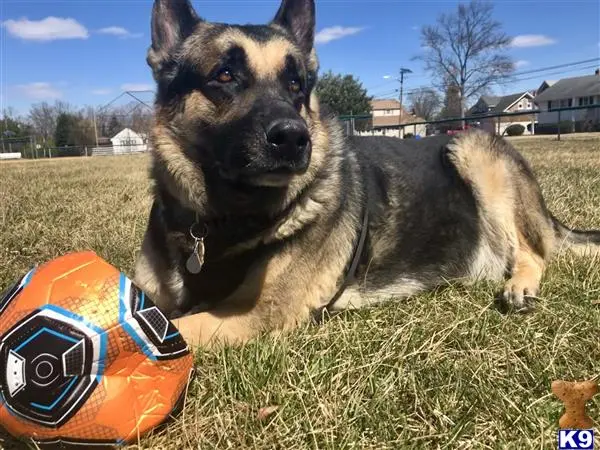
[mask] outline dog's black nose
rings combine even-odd
[[[307,126],[301,120],[285,119],[278,119],[270,124],[266,131],[267,140],[275,149],[279,151],[284,158],[293,160],[304,154],[310,144],[310,138]]]

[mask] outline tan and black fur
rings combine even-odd
[[[336,119],[321,106],[314,91],[319,67],[313,44],[316,9],[313,0],[284,0],[271,24],[241,26],[210,23],[199,18],[186,1],[155,0],[152,22],[152,45],[147,56],[157,84],[156,119],[152,137],[154,201],[134,280],[173,320],[190,343],[204,345],[243,342],[263,333],[291,330],[328,305],[332,309],[356,308],[392,299],[396,301],[451,280],[469,282],[484,279],[506,282],[500,296],[504,306],[526,310],[537,293],[546,263],[562,244],[595,250],[600,242],[600,231],[574,232],[558,222],[547,209],[538,184],[526,161],[505,140],[479,131],[414,140],[379,137],[345,137]],[[194,250],[190,227],[206,230],[204,266],[199,274],[189,274],[184,264]],[[340,292],[363,230],[366,238],[352,283]],[[342,295],[330,306],[338,291]]]

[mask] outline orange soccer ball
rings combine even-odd
[[[0,296],[0,425],[17,438],[32,440],[38,444],[55,443],[82,445],[115,444],[132,442],[151,429],[163,423],[168,416],[182,406],[187,386],[193,371],[193,355],[177,329],[125,275],[91,251],[65,255],[33,269]]]

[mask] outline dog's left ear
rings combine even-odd
[[[279,25],[291,32],[297,43],[304,52],[308,53],[312,50],[314,43],[315,19],[315,5],[314,0],[283,0],[279,9],[272,23]]]

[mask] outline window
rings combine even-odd
[[[523,109],[523,104],[521,103],[518,104],[518,108],[519,110]]]
[[[560,108],[564,108],[571,107],[572,105],[572,99],[564,99],[560,101]]]
[[[550,112],[553,108],[552,101],[548,101],[548,109]]]
[[[590,96],[588,97],[580,97],[578,102],[579,106],[583,106],[594,105],[594,96]]]

